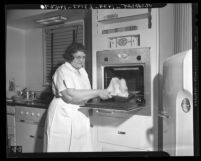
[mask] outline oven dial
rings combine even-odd
[[[24,114],[23,110],[22,112],[21,110],[20,114]]]
[[[120,53],[119,52],[118,57],[122,59],[126,59],[128,56],[128,54],[124,53]]]
[[[37,117],[40,117],[40,114],[38,112]]]
[[[137,60],[140,61],[141,60],[141,56],[137,56]]]
[[[31,113],[32,116],[34,116],[34,113]]]
[[[108,57],[106,57],[105,56],[104,61],[108,62]]]
[[[27,115],[30,113],[27,111],[26,114]]]

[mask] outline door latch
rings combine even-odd
[[[188,98],[184,98],[181,103],[182,110],[186,113],[188,113],[190,110],[190,106],[191,108],[190,102]]]

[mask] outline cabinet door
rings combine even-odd
[[[120,17],[124,17],[128,16],[137,15],[141,14],[148,13],[148,9],[146,8],[144,9],[114,9],[116,10],[110,9],[99,9],[97,13],[98,13],[98,17],[97,15],[98,21],[100,20],[107,19],[117,18]]]
[[[15,127],[15,108],[12,106],[7,106],[6,111],[7,109],[6,113],[7,111],[7,126],[10,127]]]
[[[42,152],[43,150],[43,128],[38,126],[38,125],[24,123],[22,122],[17,122],[16,125],[16,142],[17,146],[22,146],[22,152],[27,152],[31,153],[38,152]],[[23,134],[22,132],[23,130]]]
[[[148,150],[152,150],[153,148],[153,142],[152,135],[150,131],[151,127],[150,126],[149,120],[145,117],[140,117],[134,116],[127,119],[123,118],[105,117],[101,116],[97,119],[99,119],[99,123],[101,124],[98,128],[98,141],[100,142],[123,146],[133,148]]]
[[[15,123],[15,118],[13,113],[13,115],[7,114],[7,127],[13,128],[12,129],[12,131],[8,131],[8,134],[9,132],[14,133]]]
[[[14,113],[8,113],[8,110],[7,112],[7,132],[8,146],[15,146],[16,144],[15,129],[15,118]]]

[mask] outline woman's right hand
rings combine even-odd
[[[110,92],[108,90],[105,89],[97,91],[100,92],[98,94],[100,98],[104,100],[108,99],[112,97]]]

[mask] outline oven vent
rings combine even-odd
[[[136,34],[138,35],[129,35],[125,36],[111,37],[108,38],[108,48],[114,49],[123,48],[139,47],[140,45],[140,34]]]
[[[115,33],[127,31],[131,31],[139,29],[138,28],[138,26],[126,26],[128,27],[124,27],[116,28],[112,29],[102,30],[102,34],[106,34]]]

